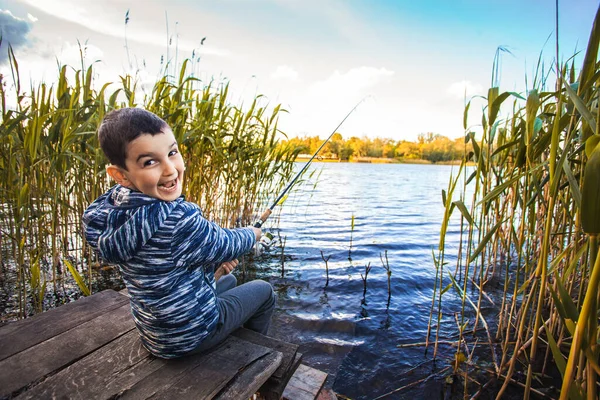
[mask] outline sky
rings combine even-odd
[[[501,47],[497,80],[501,91],[524,93],[531,88],[540,54],[546,71],[555,60],[556,2],[548,0],[33,0],[0,0],[0,29],[3,41],[0,47],[0,72],[9,86],[8,42],[13,47],[23,82],[55,82],[58,75],[57,63],[80,69],[80,45],[84,48],[86,66],[95,63],[97,90],[106,82],[114,82],[113,89],[118,87],[119,75],[129,73],[138,77],[142,89],[151,87],[169,60],[170,73],[187,58],[194,60],[189,71],[204,81],[229,82],[232,104],[245,108],[260,93],[263,104],[273,107],[279,104],[288,111],[280,117],[279,128],[289,136],[328,136],[356,104],[361,104],[338,130],[347,140],[351,136],[415,141],[419,134],[431,132],[454,138],[464,136],[463,113],[466,102],[473,99],[468,122],[469,130],[477,130],[481,120],[482,99],[492,83],[492,69],[497,48]],[[575,55],[576,67],[580,67],[599,2],[595,0],[559,0],[559,60],[564,61]]]

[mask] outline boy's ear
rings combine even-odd
[[[110,164],[106,166],[106,170],[109,176],[119,184],[122,186],[127,187],[131,184],[124,170],[120,167],[116,165],[115,165]]]

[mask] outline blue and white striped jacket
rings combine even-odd
[[[214,270],[219,264],[239,257],[250,250],[255,242],[253,228],[224,229],[204,218],[199,207],[184,200],[183,196],[171,202],[166,202],[117,185],[96,200],[84,213],[83,222],[87,241],[106,261],[119,265],[121,274],[131,297],[130,303],[134,320],[144,345],[154,355],[164,358],[172,358],[181,356],[197,347],[216,327],[219,317],[216,301]]]

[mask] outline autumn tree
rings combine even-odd
[[[397,142],[391,139],[378,138],[372,139],[365,136],[360,138],[354,136],[345,141],[341,134],[336,132],[321,150],[320,155],[327,157],[336,157],[342,161],[348,161],[351,157],[394,158],[401,160],[426,160],[434,163],[460,160],[466,152],[472,151],[471,142],[467,146],[463,138],[452,140],[442,135],[431,132],[419,134],[416,142],[403,140]],[[301,148],[301,153],[314,154],[324,141],[317,136],[305,136],[301,138],[293,138],[283,142],[282,144],[288,143]]]

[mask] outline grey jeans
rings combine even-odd
[[[219,319],[216,329],[191,353],[198,353],[209,349],[220,343],[231,333],[242,326],[263,334],[267,334],[276,300],[272,287],[267,281],[255,280],[237,286],[237,281],[234,275],[228,274],[221,277],[216,283],[217,295],[217,305],[219,309]]]

